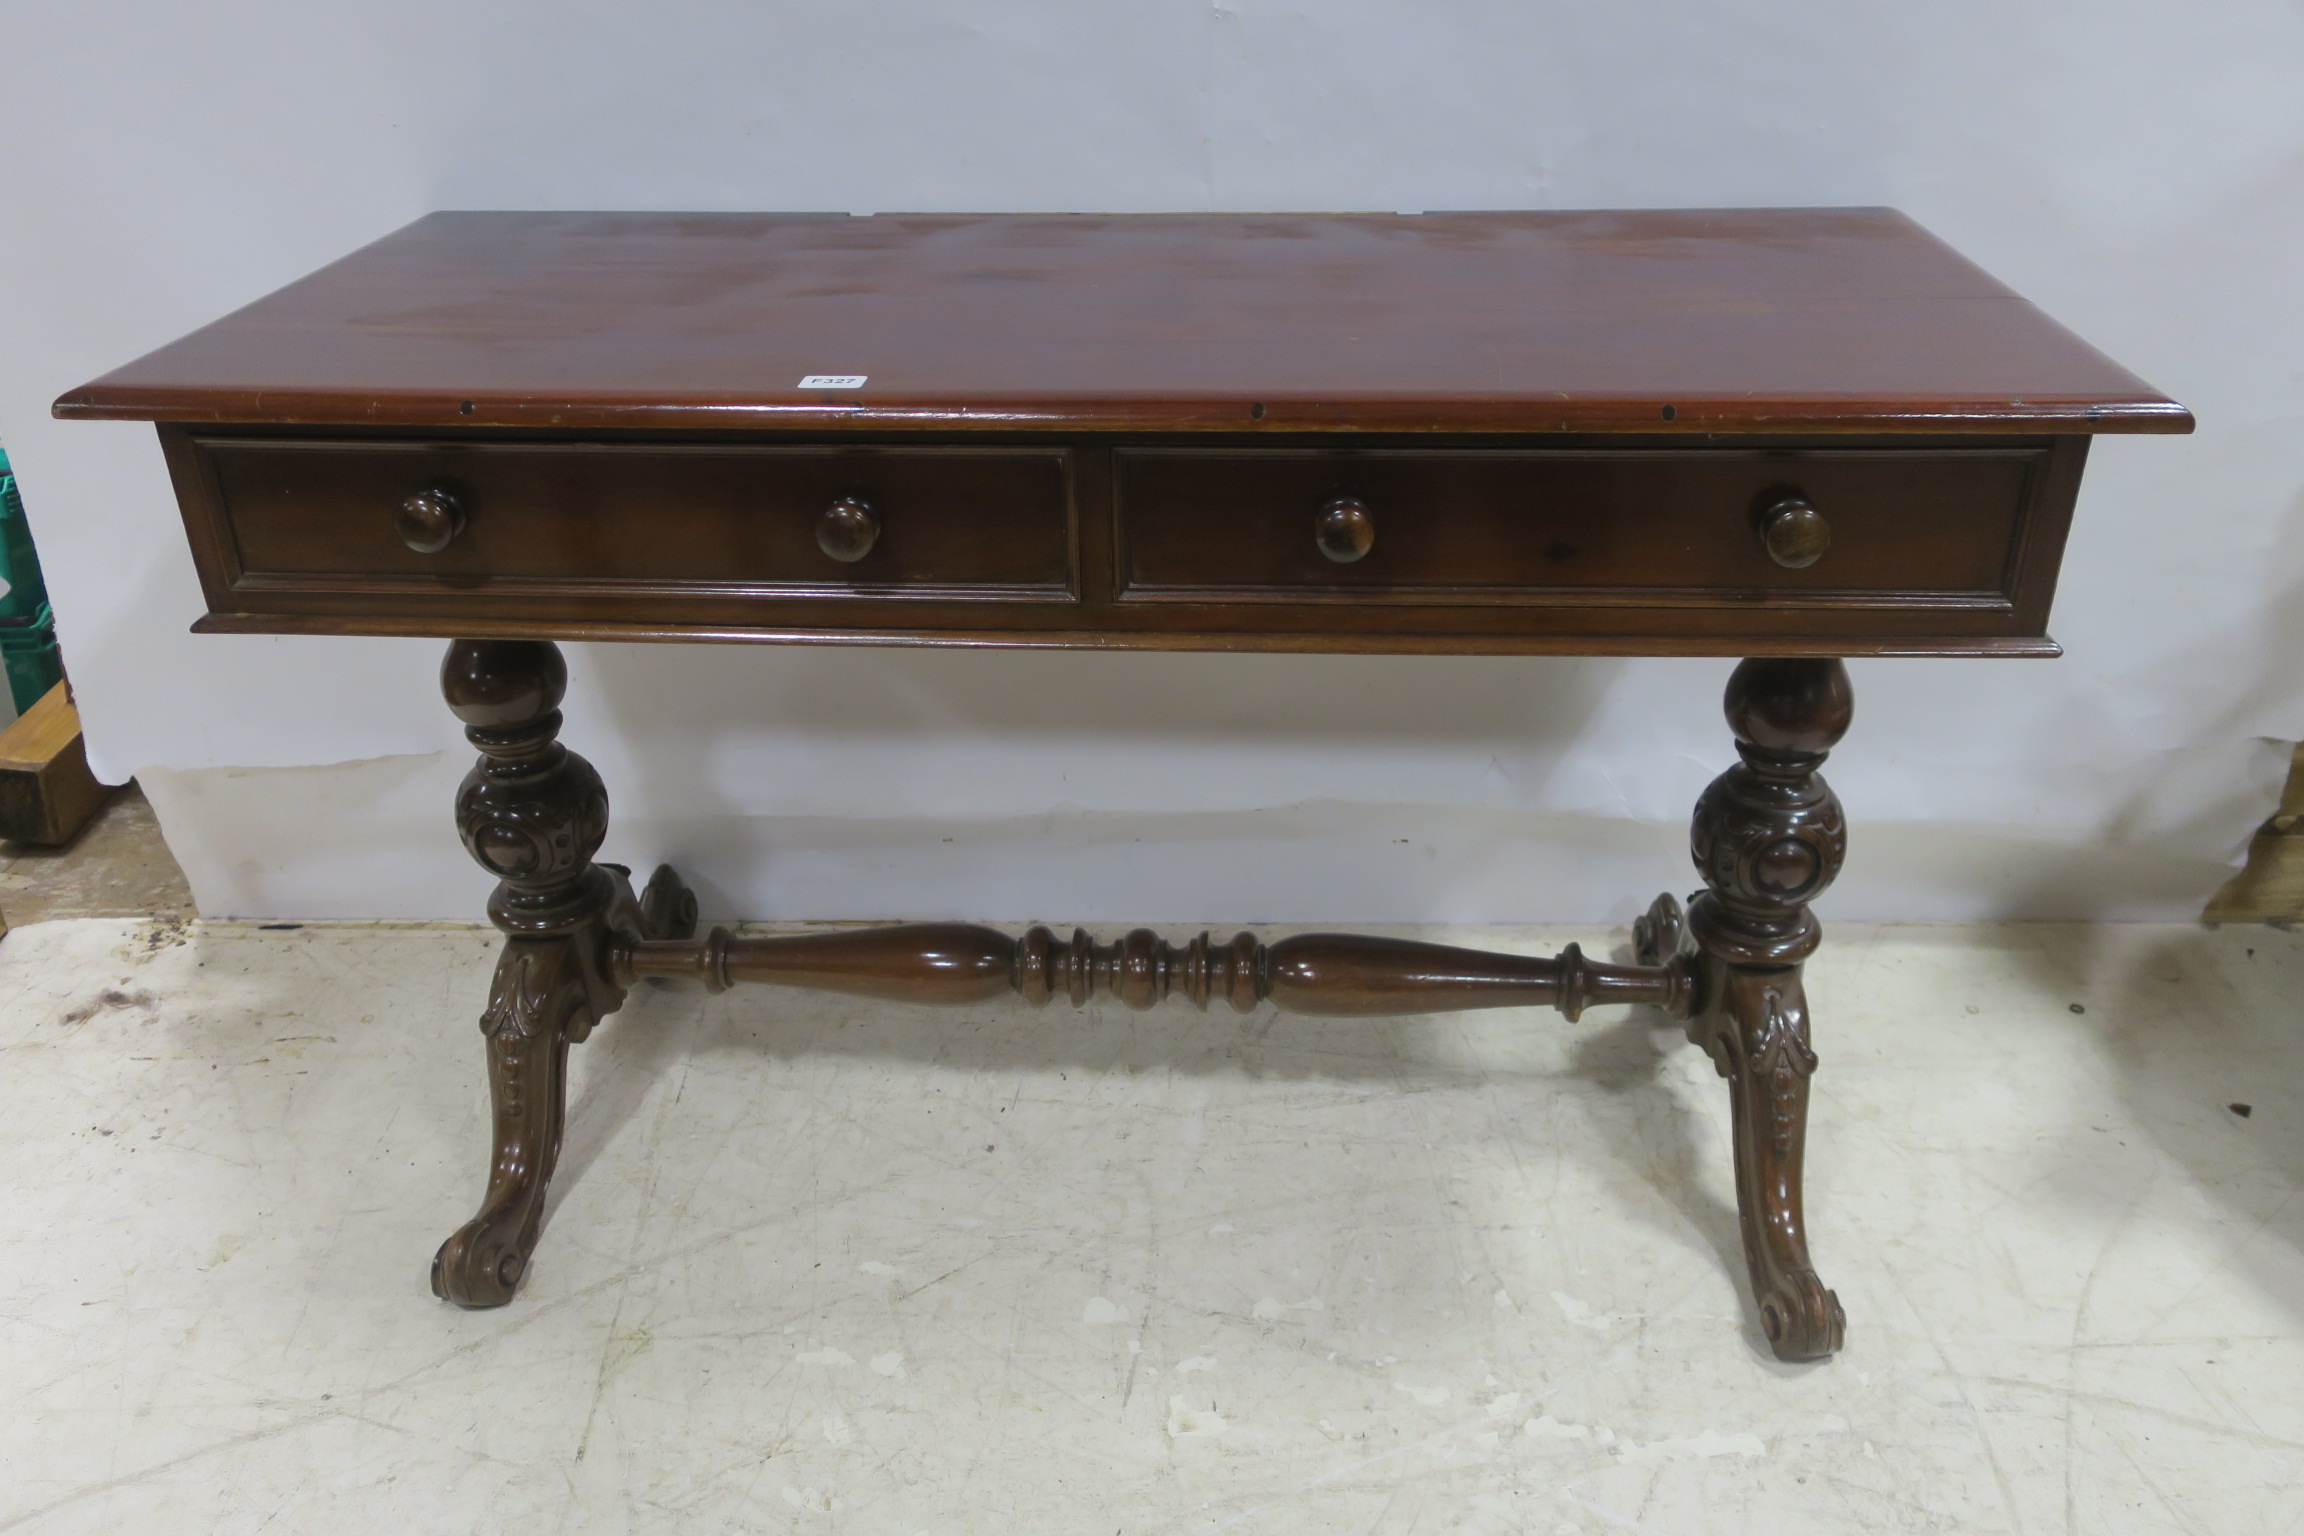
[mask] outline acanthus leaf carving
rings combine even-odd
[[[481,1032],[509,1049],[540,1034],[552,983],[538,977],[535,951],[520,949],[506,956],[492,982],[491,995],[480,1022]]]
[[[1807,1042],[1804,1014],[1797,1002],[1787,1011],[1783,990],[1770,986],[1762,991],[1763,1019],[1751,1052],[1752,1070],[1768,1083],[1771,1112],[1771,1139],[1779,1155],[1789,1154],[1801,1132],[1801,1116],[1796,1091],[1817,1067],[1817,1058]]]

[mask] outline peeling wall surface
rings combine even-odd
[[[455,844],[447,807],[466,752],[434,689],[434,641],[189,636],[202,604],[150,429],[49,420],[53,396],[435,208],[1281,210],[1882,203],[1899,206],[2198,414],[2195,438],[2101,440],[2092,458],[2053,625],[2063,661],[1857,662],[1858,722],[1829,770],[1856,832],[1826,917],[2181,916],[2197,911],[2275,798],[2286,740],[2304,735],[2304,303],[2304,11],[2263,0],[2181,7],[1683,0],[1625,9],[1551,0],[1087,5],[1038,0],[540,6],[503,0],[315,6],[221,0],[203,7],[11,5],[0,126],[0,431],[21,475],[98,772],[142,776],[205,911],[220,915],[473,917],[486,883]],[[884,650],[573,646],[568,739],[607,774],[616,809],[607,858],[684,860],[712,908],[751,916],[1512,921],[1622,919],[1660,888],[1691,885],[1682,834],[1694,794],[1731,756],[1717,705],[1727,661],[966,654]]]

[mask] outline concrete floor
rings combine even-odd
[[[0,840],[0,913],[10,925],[19,926],[61,918],[105,916],[144,916],[190,920],[196,913],[188,885],[162,838],[154,814],[140,787],[134,781],[116,790],[70,844],[51,848]]]
[[[2304,1526],[2304,1035],[2295,1022],[2304,939],[2259,928],[1836,928],[1811,972],[1820,1054],[1808,1202],[1820,1265],[1847,1305],[1848,1350],[1818,1367],[1774,1363],[1744,1299],[1721,1086],[1696,1051],[1624,1011],[1357,1022],[987,1007],[935,1012],[769,992],[650,987],[577,1054],[560,1195],[525,1292],[506,1310],[465,1314],[428,1296],[426,1261],[480,1190],[485,1104],[476,1031],[494,936],[458,928],[255,927],[113,920],[46,921],[0,942],[0,1383],[0,1530],[990,1533],[1816,1531],[2280,1533]],[[1450,936],[1542,948],[1606,935],[1513,929]]]

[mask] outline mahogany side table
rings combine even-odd
[[[59,399],[58,416],[157,421],[209,609],[196,630],[448,637],[443,692],[480,754],[456,805],[464,845],[499,881],[488,911],[507,937],[484,1016],[495,1140],[484,1204],[434,1259],[435,1293],[469,1307],[508,1302],[532,1258],[562,1127],[566,1055],[642,976],[773,982],[916,1002],[1186,997],[1331,1015],[1639,1002],[1677,1015],[1731,1085],[1741,1228],[1763,1325],[1778,1356],[1817,1359],[1841,1344],[1843,1312],[1807,1255],[1800,1187],[1812,1051],[1801,964],[1820,940],[1811,906],[1843,862],[1843,812],[1817,770],[1852,718],[1846,655],[2055,656],[2044,626],[2091,434],[2189,431],[2191,417],[1892,210],[1830,209],[1378,215],[925,216],[441,213]],[[769,939],[695,934],[695,900],[666,867],[635,896],[624,869],[595,863],[609,812],[599,775],[557,742],[565,638],[1284,651],[1742,656],[1725,700],[1739,758],[1696,804],[1691,847],[1704,887],[1685,911],[1666,895],[1637,927],[1637,964],[1520,957],[1351,935],[1161,941],[931,923]]]

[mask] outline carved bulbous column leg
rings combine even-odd
[[[1682,934],[1666,899],[1640,927],[1643,958],[1684,946],[1695,950],[1697,1007],[1688,1024],[1690,1038],[1705,1048],[1731,1088],[1740,1219],[1746,1255],[1764,1329],[1776,1354],[1787,1361],[1823,1358],[1841,1347],[1843,1310],[1810,1265],[1803,1222],[1802,1173],[1809,1078],[1815,1068],[1800,968],[1821,937],[1808,903],[1829,885],[1842,865],[1846,838],[1841,806],[1816,770],[1851,722],[1853,694],[1839,660],[1745,660],[1731,677],[1724,706],[1742,761],[1715,780],[1697,803],[1690,837],[1693,857],[1708,889],[1693,898]]]
[[[695,902],[667,867],[658,870],[641,902],[620,867],[592,863],[608,828],[607,794],[594,768],[556,742],[567,670],[555,646],[534,641],[453,642],[442,668],[443,693],[482,756],[459,790],[456,819],[467,851],[500,882],[489,902],[490,918],[508,935],[480,1026],[486,1039],[493,1108],[493,1160],[481,1211],[443,1244],[431,1268],[434,1294],[467,1307],[498,1306],[512,1299],[537,1239],[563,1128],[567,1050],[624,1001],[604,962],[610,938],[676,938],[694,930]]]

